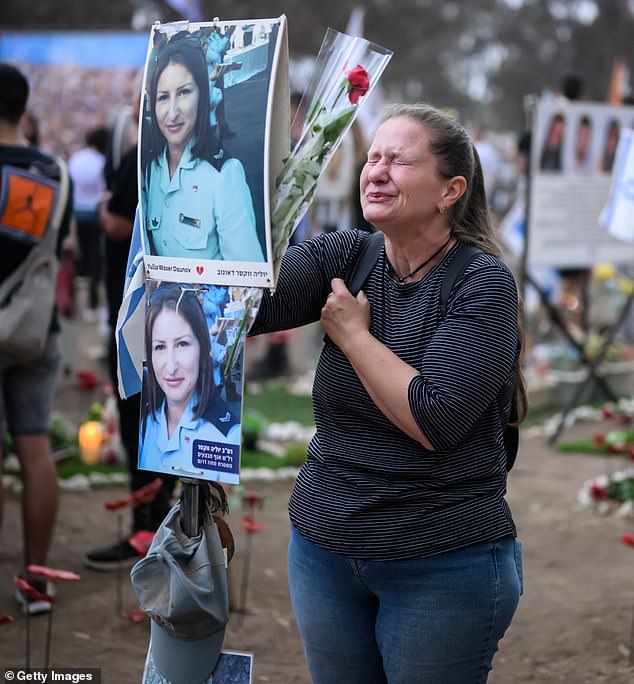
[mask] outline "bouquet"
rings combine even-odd
[[[318,180],[368,95],[373,89],[392,56],[393,52],[361,38],[340,33],[332,29],[328,29],[318,54],[311,79],[302,98],[301,112],[307,102],[307,114],[300,137],[285,164],[277,182],[272,204],[272,234],[274,270],[277,275],[281,258],[295,229],[303,217],[313,197]]]

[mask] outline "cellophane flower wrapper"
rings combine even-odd
[[[303,95],[299,111],[306,111],[306,116],[300,137],[287,160],[277,181],[272,203],[272,235],[274,271],[277,280],[281,258],[288,245],[291,236],[304,216],[313,198],[319,178],[374,87],[393,55],[391,51],[360,37],[347,35],[329,28],[321,45],[310,80]]]
[[[222,373],[225,377],[228,376],[233,368],[237,358],[242,350],[246,341],[246,336],[256,318],[263,291],[261,288],[255,288],[244,288],[241,300],[244,304],[244,309],[231,345],[229,346]]]

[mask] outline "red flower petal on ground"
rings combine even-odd
[[[624,544],[634,547],[634,534],[630,533],[625,533],[623,536],[622,540]]]
[[[24,595],[34,601],[43,601],[52,605],[55,601],[55,598],[47,594],[40,592],[31,585],[25,580],[19,577],[14,577],[14,582]]]
[[[598,433],[593,436],[593,441],[596,446],[601,446],[605,444],[605,435],[602,433]]]
[[[608,498],[608,493],[606,489],[597,484],[591,484],[590,492],[593,498],[602,500]]]
[[[0,614],[0,625],[2,625],[10,623],[14,620],[13,616],[6,614],[2,613],[4,614]]]
[[[364,96],[367,92],[369,88],[369,77],[367,72],[361,65],[357,64],[354,68],[346,73],[348,84],[348,98],[351,104],[356,105],[360,97]]]
[[[264,526],[260,523],[254,520],[248,516],[244,516],[241,520],[243,527],[247,534],[254,534],[258,533],[264,529]]]
[[[71,571],[61,569],[57,569],[39,565],[31,564],[26,567],[27,572],[45,577],[52,580],[61,581],[79,581],[81,578],[79,574]]]
[[[145,556],[147,553],[154,537],[154,532],[146,530],[139,530],[128,539],[130,546],[136,550],[141,556]]]

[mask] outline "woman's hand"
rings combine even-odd
[[[350,345],[355,346],[359,335],[368,333],[370,325],[370,304],[362,290],[356,297],[351,294],[343,280],[339,278],[331,280],[332,291],[329,295],[324,306],[321,311],[321,323],[324,330],[332,342],[338,346],[344,353]]]
[[[355,298],[350,292],[342,279],[336,278],[331,281],[332,290],[321,312],[321,323],[330,340],[340,348],[347,358],[371,398],[388,419],[409,436],[429,450],[434,449],[416,422],[411,412],[408,389],[412,379],[419,375],[418,371],[399,358],[388,347],[370,334],[370,303],[362,290]]]

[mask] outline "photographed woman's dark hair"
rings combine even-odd
[[[452,235],[459,240],[479,247],[483,252],[500,258],[502,254],[490,217],[485,189],[483,173],[478,153],[470,137],[463,126],[453,117],[429,105],[423,104],[398,104],[387,107],[381,118],[382,122],[395,118],[407,118],[421,125],[428,132],[430,150],[436,158],[438,173],[446,180],[460,175],[465,178],[467,189],[460,199],[449,209],[450,226]],[[516,392],[518,400],[518,424],[527,414],[527,397],[520,353],[516,362]],[[518,335],[523,339],[522,328],[518,319]]]
[[[157,381],[152,362],[152,332],[157,318],[163,310],[176,311],[190,326],[200,346],[199,372],[196,387],[197,403],[192,410],[193,419],[199,419],[204,416],[213,393],[213,373],[209,332],[205,315],[201,304],[197,298],[195,289],[190,285],[172,283],[158,287],[149,297],[145,320],[145,344],[147,371],[147,387],[149,412],[156,415],[162,406],[165,396]]]
[[[195,141],[191,150],[192,159],[200,158],[209,162],[219,170],[226,159],[219,140],[211,128],[209,120],[209,84],[206,60],[199,38],[185,31],[177,34],[157,49],[155,62],[151,65],[152,71],[147,98],[149,102],[149,114],[151,122],[149,134],[149,153],[147,161],[147,168],[153,160],[158,162],[168,144],[160,130],[156,116],[157,83],[162,73],[169,64],[181,64],[190,72],[199,90],[199,97],[194,135]]]

